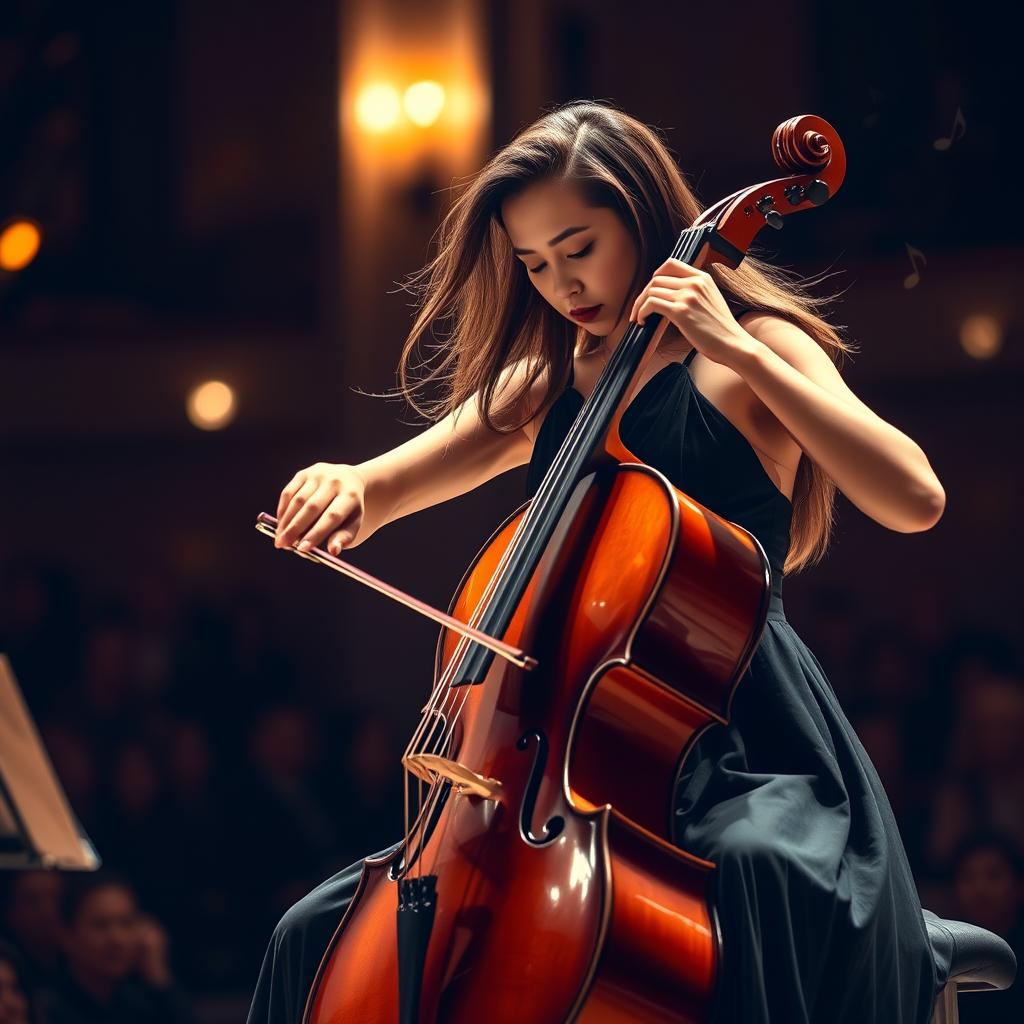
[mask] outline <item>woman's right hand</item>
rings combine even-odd
[[[298,472],[282,491],[278,505],[275,547],[291,547],[297,543],[301,551],[320,545],[326,539],[328,552],[337,555],[342,548],[351,548],[366,538],[359,535],[364,523],[365,497],[365,479],[349,464],[317,463]]]

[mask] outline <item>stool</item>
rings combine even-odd
[[[964,922],[943,919],[928,910],[922,910],[932,945],[941,949],[950,949],[950,968],[946,986],[936,1000],[931,1024],[959,1024],[957,992],[1002,990],[1012,985],[1016,971],[1016,959],[1010,946],[999,936],[983,928]]]

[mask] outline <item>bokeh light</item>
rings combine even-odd
[[[365,130],[375,133],[382,133],[390,130],[397,124],[401,110],[401,103],[398,91],[394,86],[388,83],[376,82],[365,87],[357,94],[356,105],[356,114],[358,122]]]
[[[1002,323],[995,317],[989,314],[972,314],[963,320],[960,330],[960,341],[962,349],[974,359],[991,359],[1002,350],[1004,332]]]
[[[403,107],[408,118],[419,127],[428,127],[437,121],[445,105],[446,95],[444,87],[438,82],[430,80],[421,80],[409,86],[403,96]]]
[[[186,410],[189,421],[198,428],[204,430],[216,430],[221,429],[231,422],[235,417],[237,406],[235,391],[223,381],[211,380],[198,385],[189,393],[186,405]]]
[[[30,264],[37,254],[41,244],[41,232],[37,224],[27,220],[19,219],[8,224],[0,234],[0,268],[10,272],[18,271]]]

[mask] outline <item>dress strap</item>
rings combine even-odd
[[[688,367],[697,353],[697,350],[694,346],[687,355],[683,361],[683,365]]]

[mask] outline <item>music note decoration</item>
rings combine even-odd
[[[966,122],[962,110],[958,105],[951,132],[950,137],[941,137],[935,140],[933,144],[933,148],[938,151],[946,151],[950,149],[954,141],[958,138],[962,138],[966,131]]]
[[[912,267],[912,272],[905,277],[903,283],[904,289],[913,289],[920,281],[921,277],[918,266],[918,259],[922,267],[927,263],[926,258],[922,252],[905,242],[905,244]]]

